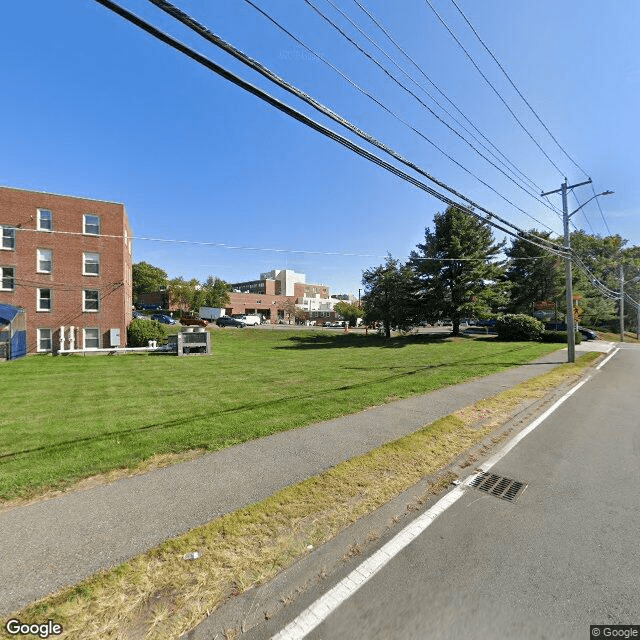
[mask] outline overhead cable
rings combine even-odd
[[[573,164],[577,168],[588,178],[590,177],[585,170],[574,160],[559,142],[529,102],[515,84],[507,72],[490,49],[482,39],[468,18],[461,9],[455,0],[450,0],[472,31],[481,44],[491,57],[505,76],[511,85],[542,126],[556,144],[564,154]]]
[[[474,59],[433,6],[430,0],[423,0],[431,9],[438,19],[465,54],[475,68],[512,116],[522,129],[534,143],[542,153],[553,166],[563,177],[566,175],[550,157],[545,151],[540,144],[524,125],[511,108],[501,94],[482,71]]]
[[[532,192],[509,175],[500,167],[482,153],[461,134],[437,114],[418,96],[398,79],[367,51],[356,42],[325,14],[310,0],[303,0],[307,5],[351,44],[374,64],[394,82],[416,100],[434,117],[446,127],[455,135],[465,142],[471,149],[502,174],[516,186],[528,195],[546,207],[554,208],[539,198],[537,194]],[[519,211],[530,217],[540,224],[553,231],[549,226],[534,218],[530,214],[523,210],[452,158],[438,147],[436,148],[463,169]],[[436,147],[436,145],[419,131],[399,118],[395,113],[389,112],[395,117],[408,126],[416,133]],[[251,0],[244,0],[250,4]]]
[[[513,170],[490,149],[470,131],[452,114],[420,83],[413,78],[409,73],[376,42],[347,14],[331,0],[324,0],[330,5],[346,20],[400,72],[426,95],[452,120],[464,131],[474,139],[476,143],[483,147],[492,157],[509,171],[515,175],[518,180],[523,180]],[[412,92],[408,92],[435,117],[443,124],[451,129],[445,122],[425,105]],[[356,46],[350,38],[331,21],[322,14],[314,7],[318,13],[328,21],[340,34],[351,42]],[[464,137],[460,136],[470,147],[484,159],[487,160],[476,148],[467,141]],[[540,191],[539,187],[523,174],[518,171],[532,186]],[[379,66],[381,65],[360,48],[358,49]],[[405,86],[398,83],[404,89],[408,91]],[[362,8],[359,4],[356,0],[356,4]]]
[[[497,214],[488,210],[433,176],[414,163],[407,160],[395,151],[352,124],[297,88],[291,85],[262,65],[220,38],[173,5],[165,0],[147,0],[184,24],[209,41],[215,44],[280,87],[291,93],[334,121],[440,187],[459,198],[475,209],[523,234],[529,234]],[[221,66],[157,29],[121,7],[110,0],[95,0],[146,31],[218,74],[299,121],[402,178],[433,195],[442,201],[469,210],[475,217],[482,218],[477,212],[448,198],[432,189],[409,174],[390,164],[346,138],[317,122],[225,69]],[[560,253],[564,253],[564,247],[550,241],[543,240],[534,235],[536,245]],[[512,231],[506,231],[510,235],[515,235]]]
[[[527,212],[468,169],[445,151],[422,132],[411,125],[369,92],[361,87],[342,71],[288,30],[251,0],[245,0],[246,3],[257,11],[278,28],[290,37],[297,43],[332,69],[358,91],[373,101],[384,110],[427,142],[453,163],[490,190],[507,203],[539,224],[552,231],[553,229]],[[418,97],[419,102],[433,114],[437,119],[450,128],[448,124],[443,121],[425,105]],[[537,196],[525,190],[527,194],[537,199]],[[469,146],[477,152],[473,145]],[[496,167],[501,173],[500,167]],[[478,154],[485,159],[484,155]],[[546,206],[553,207],[541,202]],[[516,186],[522,187],[516,183]],[[150,0],[155,3],[155,0]]]
[[[515,84],[512,79],[493,53],[482,39],[473,25],[456,2],[456,0],[450,0],[458,11],[481,44],[491,57],[503,73],[511,85],[545,130],[564,154],[572,163],[577,168],[588,178],[590,177],[586,171],[578,164],[560,143],[540,117],[526,98]],[[599,200],[596,194],[594,185],[591,182],[591,187],[603,221],[609,235],[612,235],[603,213]],[[591,224],[585,214],[588,225],[593,230]]]
[[[591,186],[592,190],[601,216],[604,224],[609,236],[611,236],[612,235],[604,215],[599,201],[599,196],[595,193],[595,188],[592,181]]]
[[[404,48],[397,42],[377,17],[358,0],[352,0],[360,9],[376,26],[403,56],[408,60],[427,81],[462,117],[478,134],[482,138],[504,159],[505,163],[511,166],[513,170],[540,192],[544,190],[538,185],[528,176],[523,172],[494,144],[444,92],[432,79]],[[470,132],[453,116],[420,85],[419,86],[431,97],[438,106],[476,140],[475,135]],[[342,11],[335,6],[331,0],[326,0],[337,10],[349,20],[351,21]],[[364,33],[363,35],[388,57],[386,53]],[[484,144],[478,141],[481,145],[497,158]]]

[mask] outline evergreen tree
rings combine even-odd
[[[459,335],[460,320],[465,316],[486,314],[503,306],[506,301],[506,287],[504,281],[504,268],[495,259],[506,242],[495,242],[489,225],[475,216],[455,206],[449,206],[444,213],[437,213],[434,217],[434,230],[425,229],[425,243],[417,245],[417,251],[411,251],[410,263],[415,276],[418,293],[417,301],[423,318],[431,321],[449,317],[453,323],[453,335]]]

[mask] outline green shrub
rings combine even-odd
[[[159,322],[154,320],[140,319],[134,319],[130,324],[127,331],[128,341],[128,346],[135,347],[139,347],[148,346],[148,340],[163,341],[167,334],[166,327]]]
[[[506,314],[497,318],[496,328],[498,335],[498,339],[505,340],[532,341],[539,340],[544,330],[544,325],[538,320],[525,314]]]
[[[567,343],[568,336],[566,331],[543,331],[541,338],[542,342],[551,343]],[[575,344],[580,344],[582,340],[582,335],[578,332],[576,332],[575,336]]]

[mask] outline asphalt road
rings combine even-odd
[[[564,352],[558,351],[532,363],[423,395],[399,401],[300,429],[275,434],[213,453],[194,460],[85,490],[72,492],[0,513],[0,614],[7,613],[65,586],[72,585],[100,570],[115,566],[173,536],[181,534],[218,516],[264,499],[282,488],[303,480],[343,461],[410,433],[435,420],[482,398],[491,396],[522,381],[550,370],[566,359]],[[608,348],[609,343],[600,343],[601,348]]]
[[[516,503],[504,501],[469,487],[462,488],[462,496],[362,586],[331,611],[323,611],[322,622],[304,637],[310,640],[377,640],[542,639],[588,639],[591,624],[640,624],[640,420],[637,413],[640,375],[640,348],[626,345],[555,411],[499,461],[491,471],[529,484]],[[246,637],[270,639],[350,572],[353,567],[309,593]]]

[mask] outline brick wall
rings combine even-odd
[[[110,347],[109,332],[111,328],[120,329],[120,346],[126,345],[126,330],[131,318],[132,283],[131,276],[131,232],[124,205],[101,201],[0,187],[0,225],[15,226],[15,249],[0,249],[0,266],[15,269],[15,288],[11,291],[0,290],[0,302],[25,308],[27,319],[27,346],[30,353],[38,351],[37,328],[51,329],[54,351],[59,347],[59,326],[76,326],[76,349],[83,346],[83,329],[98,329],[100,347]],[[84,253],[99,254],[99,275],[83,275],[83,257]],[[83,290],[98,291],[99,311],[83,310]],[[38,272],[38,249],[51,252],[50,273]],[[98,217],[100,225],[100,235],[85,233],[94,229],[83,229],[83,218],[85,214]],[[38,230],[39,209],[51,212],[52,231]],[[38,310],[38,289],[51,293],[51,310]]]

